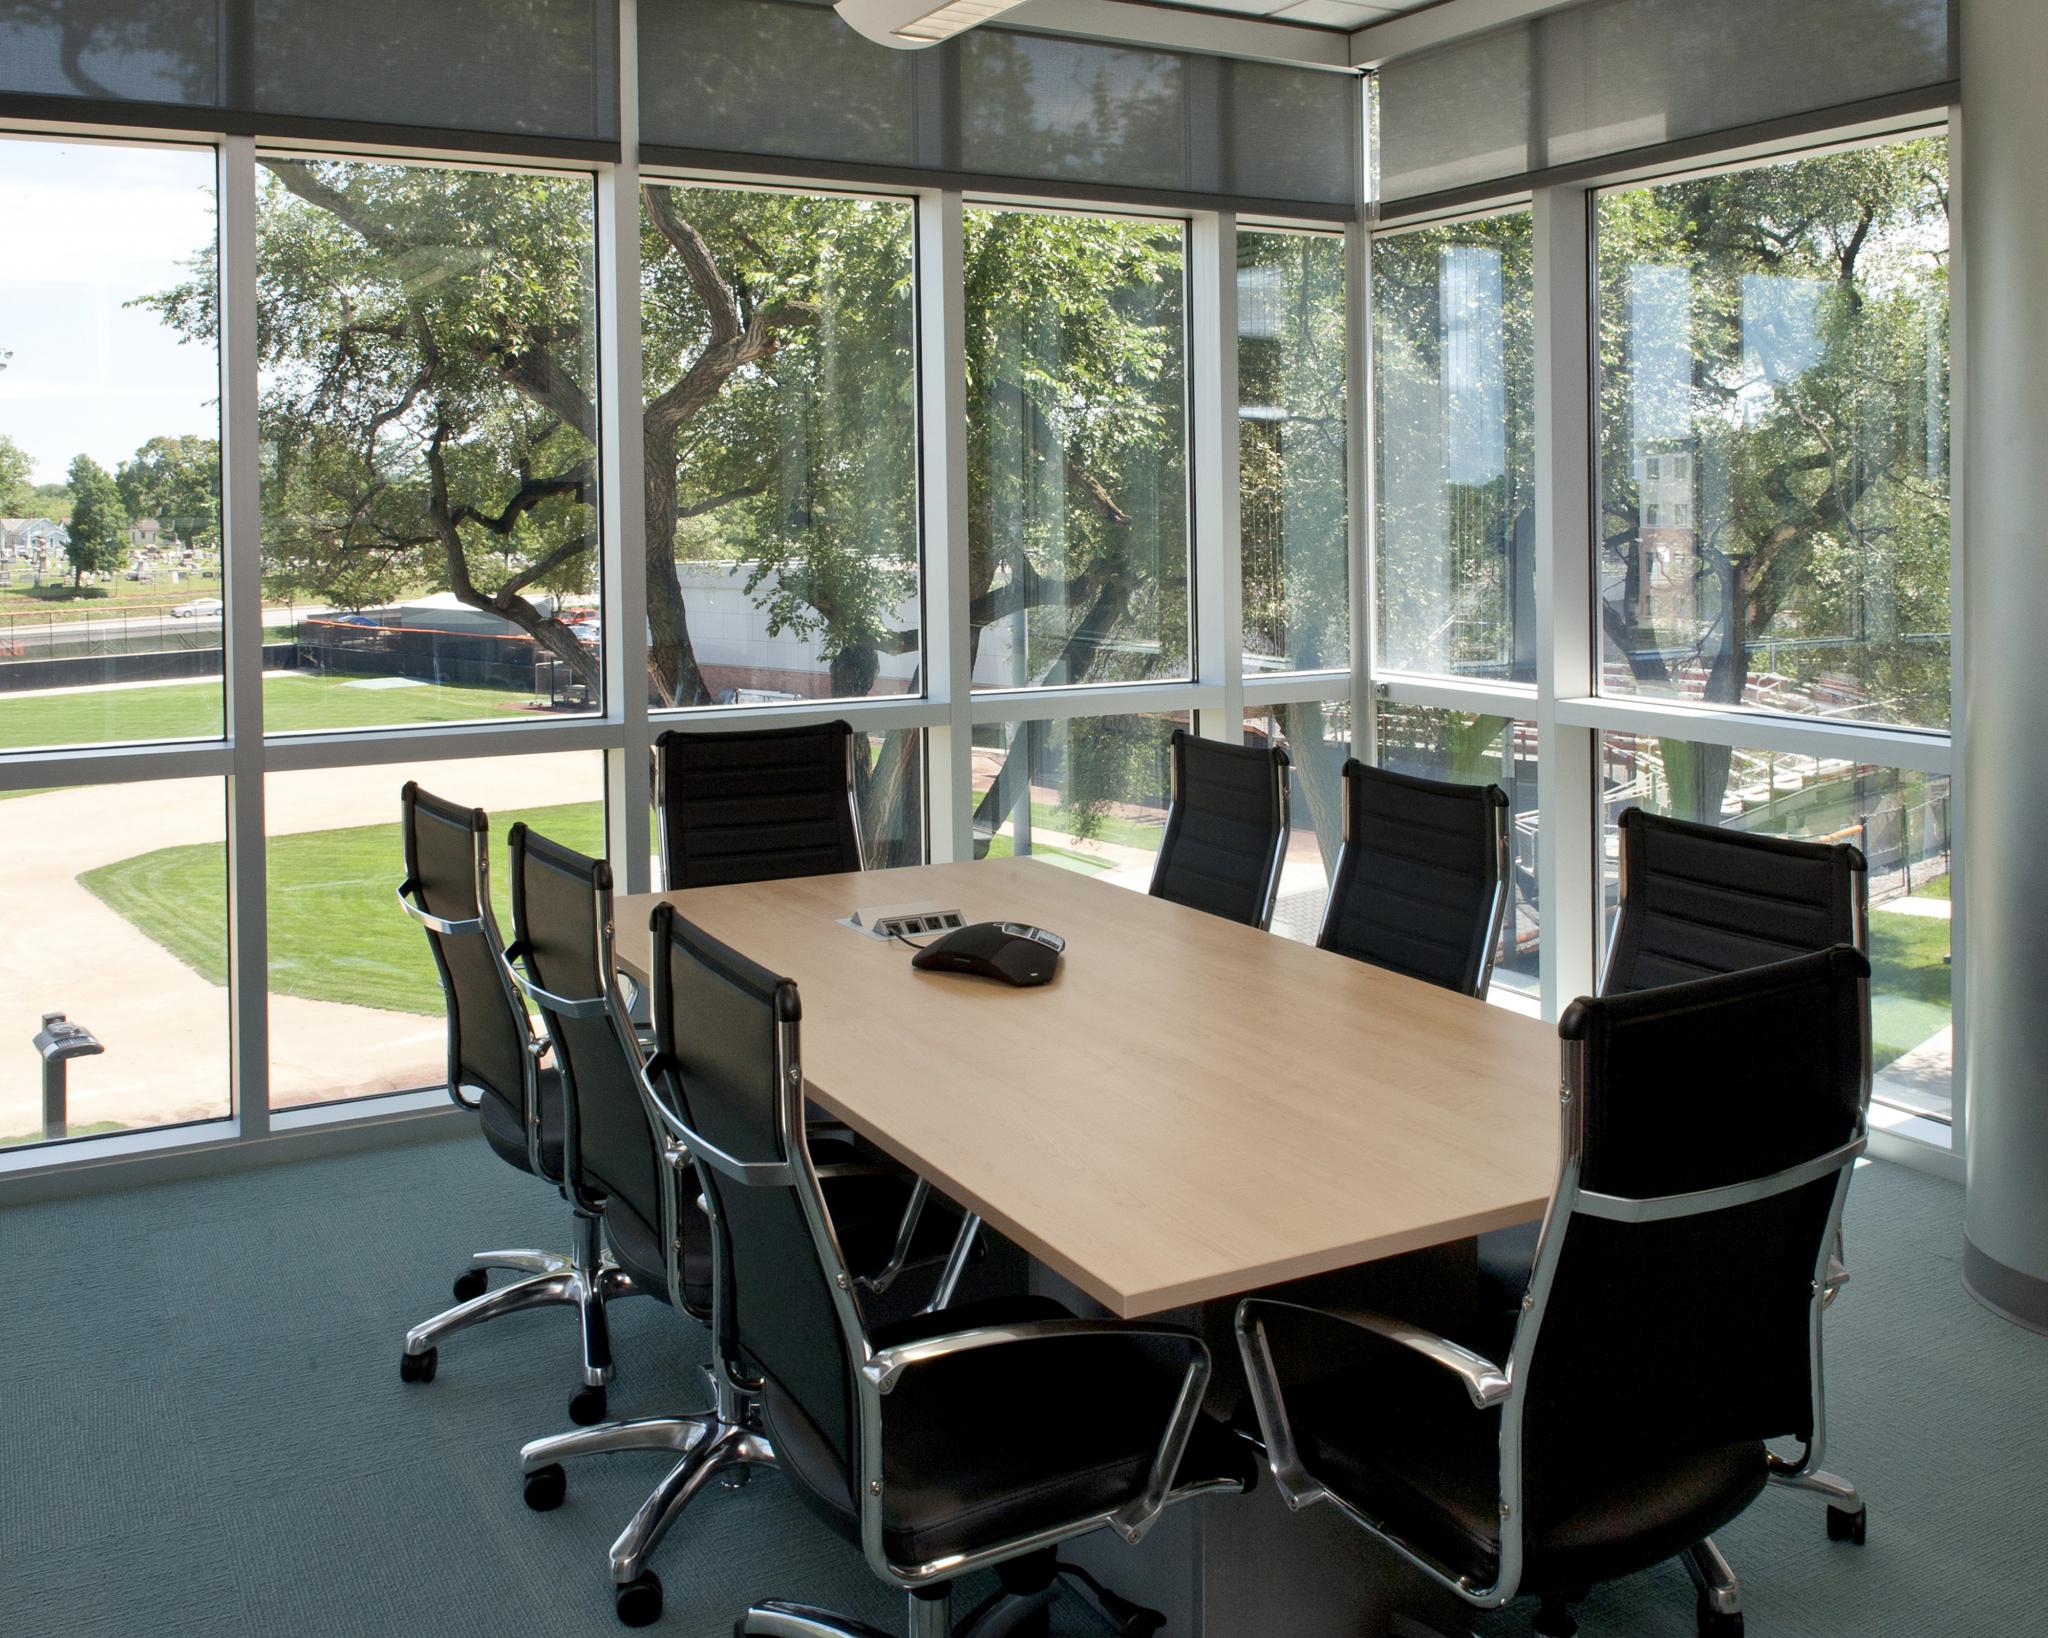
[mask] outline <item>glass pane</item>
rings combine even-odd
[[[1488,998],[1510,999],[1533,1005],[1540,993],[1541,905],[1537,844],[1540,819],[1537,729],[1532,721],[1386,703],[1379,708],[1377,722],[1380,766],[1409,775],[1467,783],[1497,783],[1509,797],[1512,878],[1508,908]]]
[[[0,951],[0,1147],[40,1141],[45,1137],[44,1059],[31,1045],[49,1012],[85,1029],[103,1050],[62,1063],[67,1095],[61,1137],[224,1119],[230,1112],[224,786],[219,779],[183,779],[127,785],[32,791],[0,797],[8,844],[0,856],[0,901],[7,921]]]
[[[976,688],[1011,688],[1190,677],[1185,378],[1185,234],[1183,225],[1055,212],[967,210],[965,268],[969,437],[969,600]]]
[[[1949,721],[1948,197],[1946,139],[1934,137],[1604,195],[1599,199],[1599,610],[1604,691],[1939,728]]]
[[[908,201],[819,198],[797,193],[651,186],[643,190],[643,335],[651,698],[659,705],[694,706],[921,692],[913,207]]]
[[[1530,217],[1516,213],[1376,237],[1372,250],[1378,481],[1378,640],[1380,665],[1386,669],[1534,682],[1536,671],[1535,581],[1534,292]]]
[[[595,711],[600,702],[593,181],[576,178],[421,165],[268,156],[259,160],[257,245],[261,388],[263,570],[273,643],[266,651],[265,722],[268,732],[325,731]],[[178,310],[187,329],[210,322],[211,313],[190,299]]]
[[[1345,703],[1318,702],[1278,706],[1246,716],[1245,743],[1256,746],[1276,740],[1287,747],[1293,764],[1290,785],[1290,834],[1271,931],[1312,944],[1320,931],[1336,857],[1344,835],[1342,767],[1352,753],[1349,706]]]
[[[1950,1118],[1952,1066],[1950,959],[1950,786],[1946,777],[1819,757],[1607,734],[1600,747],[1606,924],[1611,932],[1617,900],[1616,817],[1628,806],[1748,831],[1801,839],[1854,842],[1868,858],[1875,1099],[1946,1122]]]
[[[210,149],[0,138],[0,185],[14,254],[0,258],[0,730],[0,749],[219,737],[223,731],[219,474],[219,357],[212,326],[216,161]]]
[[[514,938],[504,837],[518,819],[579,852],[606,852],[601,752],[575,752],[272,774],[266,781],[271,1105],[277,1109],[445,1084],[446,1066],[445,1002],[425,935],[396,905],[393,893],[404,875],[399,793],[407,779],[452,802],[490,812],[491,880],[500,929],[508,945]]]
[[[1347,508],[1346,293],[1343,240],[1335,235],[1250,231],[1238,233],[1239,428],[1245,670],[1246,674],[1344,667],[1349,657]]]
[[[984,725],[976,729],[973,756],[974,821],[976,857],[1033,856],[1141,892],[1149,889],[1166,819],[1170,793],[1170,737],[1175,727],[1191,727],[1188,713],[1130,715]]]

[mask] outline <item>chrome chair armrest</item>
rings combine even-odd
[[[1330,1320],[1402,1347],[1459,1376],[1475,1408],[1487,1408],[1507,1398],[1513,1382],[1504,1367],[1466,1347],[1416,1324],[1374,1311],[1312,1305],[1265,1298],[1248,1298],[1239,1304],[1237,1325],[1242,1340],[1262,1311],[1291,1311]]]
[[[409,877],[400,884],[396,892],[397,903],[405,914],[431,931],[446,936],[462,936],[478,934],[484,932],[485,924],[482,916],[457,920],[452,920],[434,915],[413,901],[419,884]]]
[[[915,1182],[905,1208],[890,1255],[882,1267],[871,1274],[857,1276],[858,1283],[865,1289],[877,1295],[887,1291],[905,1268],[918,1225],[931,1191],[929,1181],[919,1176]]]
[[[1140,1491],[1109,1517],[1109,1524],[1130,1543],[1140,1540],[1170,1499],[1174,1480],[1199,1417],[1211,1367],[1207,1346],[1197,1334],[1185,1328],[1076,1318],[993,1325],[926,1338],[877,1351],[860,1369],[882,1396],[895,1391],[907,1371],[987,1348],[1090,1337],[1166,1341],[1185,1345],[1189,1357],[1174,1404]]]

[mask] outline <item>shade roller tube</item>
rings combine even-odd
[[[292,135],[432,143],[443,148],[589,155],[618,147],[616,0],[205,0],[26,0],[0,6],[0,114]]]
[[[885,181],[931,180],[1004,189],[1042,181],[1058,192],[1084,186],[1106,200],[1170,197],[1299,205],[1316,215],[1354,215],[1362,198],[1362,97],[1357,76],[1160,49],[1044,35],[985,25],[928,50],[897,52],[862,38],[820,0],[643,0],[638,10],[642,157],[715,156],[801,176],[808,166]]]
[[[1382,206],[1534,176],[1616,155],[1642,153],[1829,110],[1887,103],[1913,92],[1937,93],[1957,76],[1952,0],[1599,0],[1581,4],[1385,64],[1376,75],[1378,198]]]

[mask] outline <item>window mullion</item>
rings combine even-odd
[[[1188,365],[1193,479],[1191,564],[1198,682],[1221,693],[1221,707],[1198,714],[1198,732],[1237,743],[1243,734],[1243,607],[1238,420],[1237,228],[1234,212],[1197,215],[1192,224]]]
[[[928,733],[927,792],[931,861],[968,861],[974,859],[972,767],[973,713],[970,608],[964,205],[961,194],[951,190],[920,196],[917,234],[918,346],[926,682],[929,699],[944,710],[944,722]]]

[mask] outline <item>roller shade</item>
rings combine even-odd
[[[791,174],[1082,192],[1105,199],[1196,198],[1295,208],[1304,215],[1349,217],[1362,199],[1362,97],[1356,76],[983,26],[927,51],[899,52],[865,40],[814,0],[643,0],[638,10],[642,159],[683,164],[739,162]]]
[[[0,4],[0,114],[271,134],[427,140],[441,147],[601,156],[617,149],[617,24],[613,0],[206,0],[17,0]]]
[[[1951,0],[1588,0],[1582,4],[1385,65],[1376,76],[1378,196],[1385,204],[1516,181],[1575,166],[1834,110],[1846,124],[1861,110],[1921,98],[1931,107],[1945,101],[1958,72]]]

